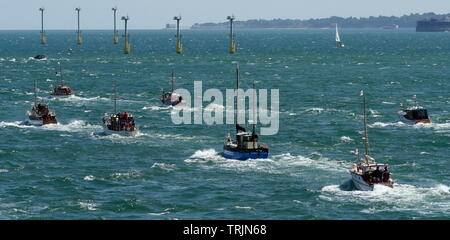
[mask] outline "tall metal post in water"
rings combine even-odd
[[[127,23],[129,19],[129,17],[127,16],[122,16],[121,20],[124,20],[125,22],[125,31],[124,35],[125,41],[124,54],[129,54],[131,49],[129,42],[129,36],[127,28]]]
[[[233,14],[232,16],[227,16],[227,20],[229,20],[230,24],[230,46],[229,51],[232,55],[233,54],[236,52],[235,40],[235,36],[233,32],[233,22],[235,18]]]
[[[40,10],[38,11],[41,11],[41,36],[40,43],[42,44],[46,44],[46,38],[44,28],[44,20],[43,16],[44,12],[44,8],[42,7],[38,9]]]
[[[80,45],[81,45],[83,41],[81,36],[80,25],[80,12],[81,8],[79,7],[74,10],[77,11],[78,26],[77,31],[77,44]]]
[[[174,19],[175,20],[177,21],[177,36],[176,34],[177,42],[177,46],[176,51],[178,54],[182,54],[182,47],[180,31],[180,25],[179,25],[181,18],[181,16],[175,16]]]
[[[119,40],[118,32],[116,26],[116,15],[117,7],[113,7],[112,10],[114,13],[114,44],[118,44]]]

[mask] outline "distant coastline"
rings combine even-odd
[[[400,17],[391,16],[365,17],[358,18],[356,17],[351,17],[345,18],[333,16],[328,18],[312,19],[303,20],[297,19],[274,19],[270,20],[258,19],[253,19],[242,21],[234,20],[234,27],[244,29],[317,29],[324,28],[324,29],[333,27],[337,23],[342,28],[380,28],[385,29],[408,28],[415,28],[418,21],[429,19],[443,18],[450,15],[450,14],[436,14],[432,12],[429,13],[404,15]],[[191,26],[191,29],[224,29],[228,28],[228,22],[225,21],[220,23],[197,23]]]

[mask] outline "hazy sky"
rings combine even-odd
[[[333,16],[350,17],[348,16],[361,17],[384,15],[393,16],[400,16],[404,14],[429,12],[450,13],[450,0],[311,0],[307,1],[303,0],[0,0],[0,29],[40,29],[40,18],[39,7],[45,7],[45,29],[76,29],[76,16],[75,7],[81,7],[81,29],[110,29],[112,25],[112,14],[111,7],[118,6],[118,17],[129,14],[130,18],[129,25],[131,29],[159,29],[164,27],[166,23],[174,23],[173,16],[182,14],[182,27],[190,27],[193,23],[216,22],[224,22],[227,15],[234,14],[238,20],[257,19],[289,18],[298,19],[320,18]],[[123,23],[119,21],[118,28],[123,28]]]

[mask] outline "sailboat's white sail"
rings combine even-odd
[[[341,42],[338,30],[338,27],[336,23],[336,42]]]

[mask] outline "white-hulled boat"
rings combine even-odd
[[[37,83],[35,79],[34,99],[34,103],[33,106],[31,110],[27,111],[26,116],[27,114],[27,118],[24,123],[27,125],[31,125],[40,126],[48,124],[57,124],[56,114],[53,110],[49,109],[48,105],[46,103],[42,102],[37,103]]]
[[[353,165],[349,171],[353,182],[355,186],[358,190],[365,191],[373,191],[375,185],[378,184],[390,187],[393,187],[393,183],[392,174],[390,173],[388,164],[380,164],[375,162],[375,159],[369,156],[369,146],[367,126],[366,113],[366,105],[365,96],[363,91],[361,91],[361,95],[364,99],[364,137],[365,153],[363,158],[359,158],[359,152],[357,149],[356,153],[359,163]]]

